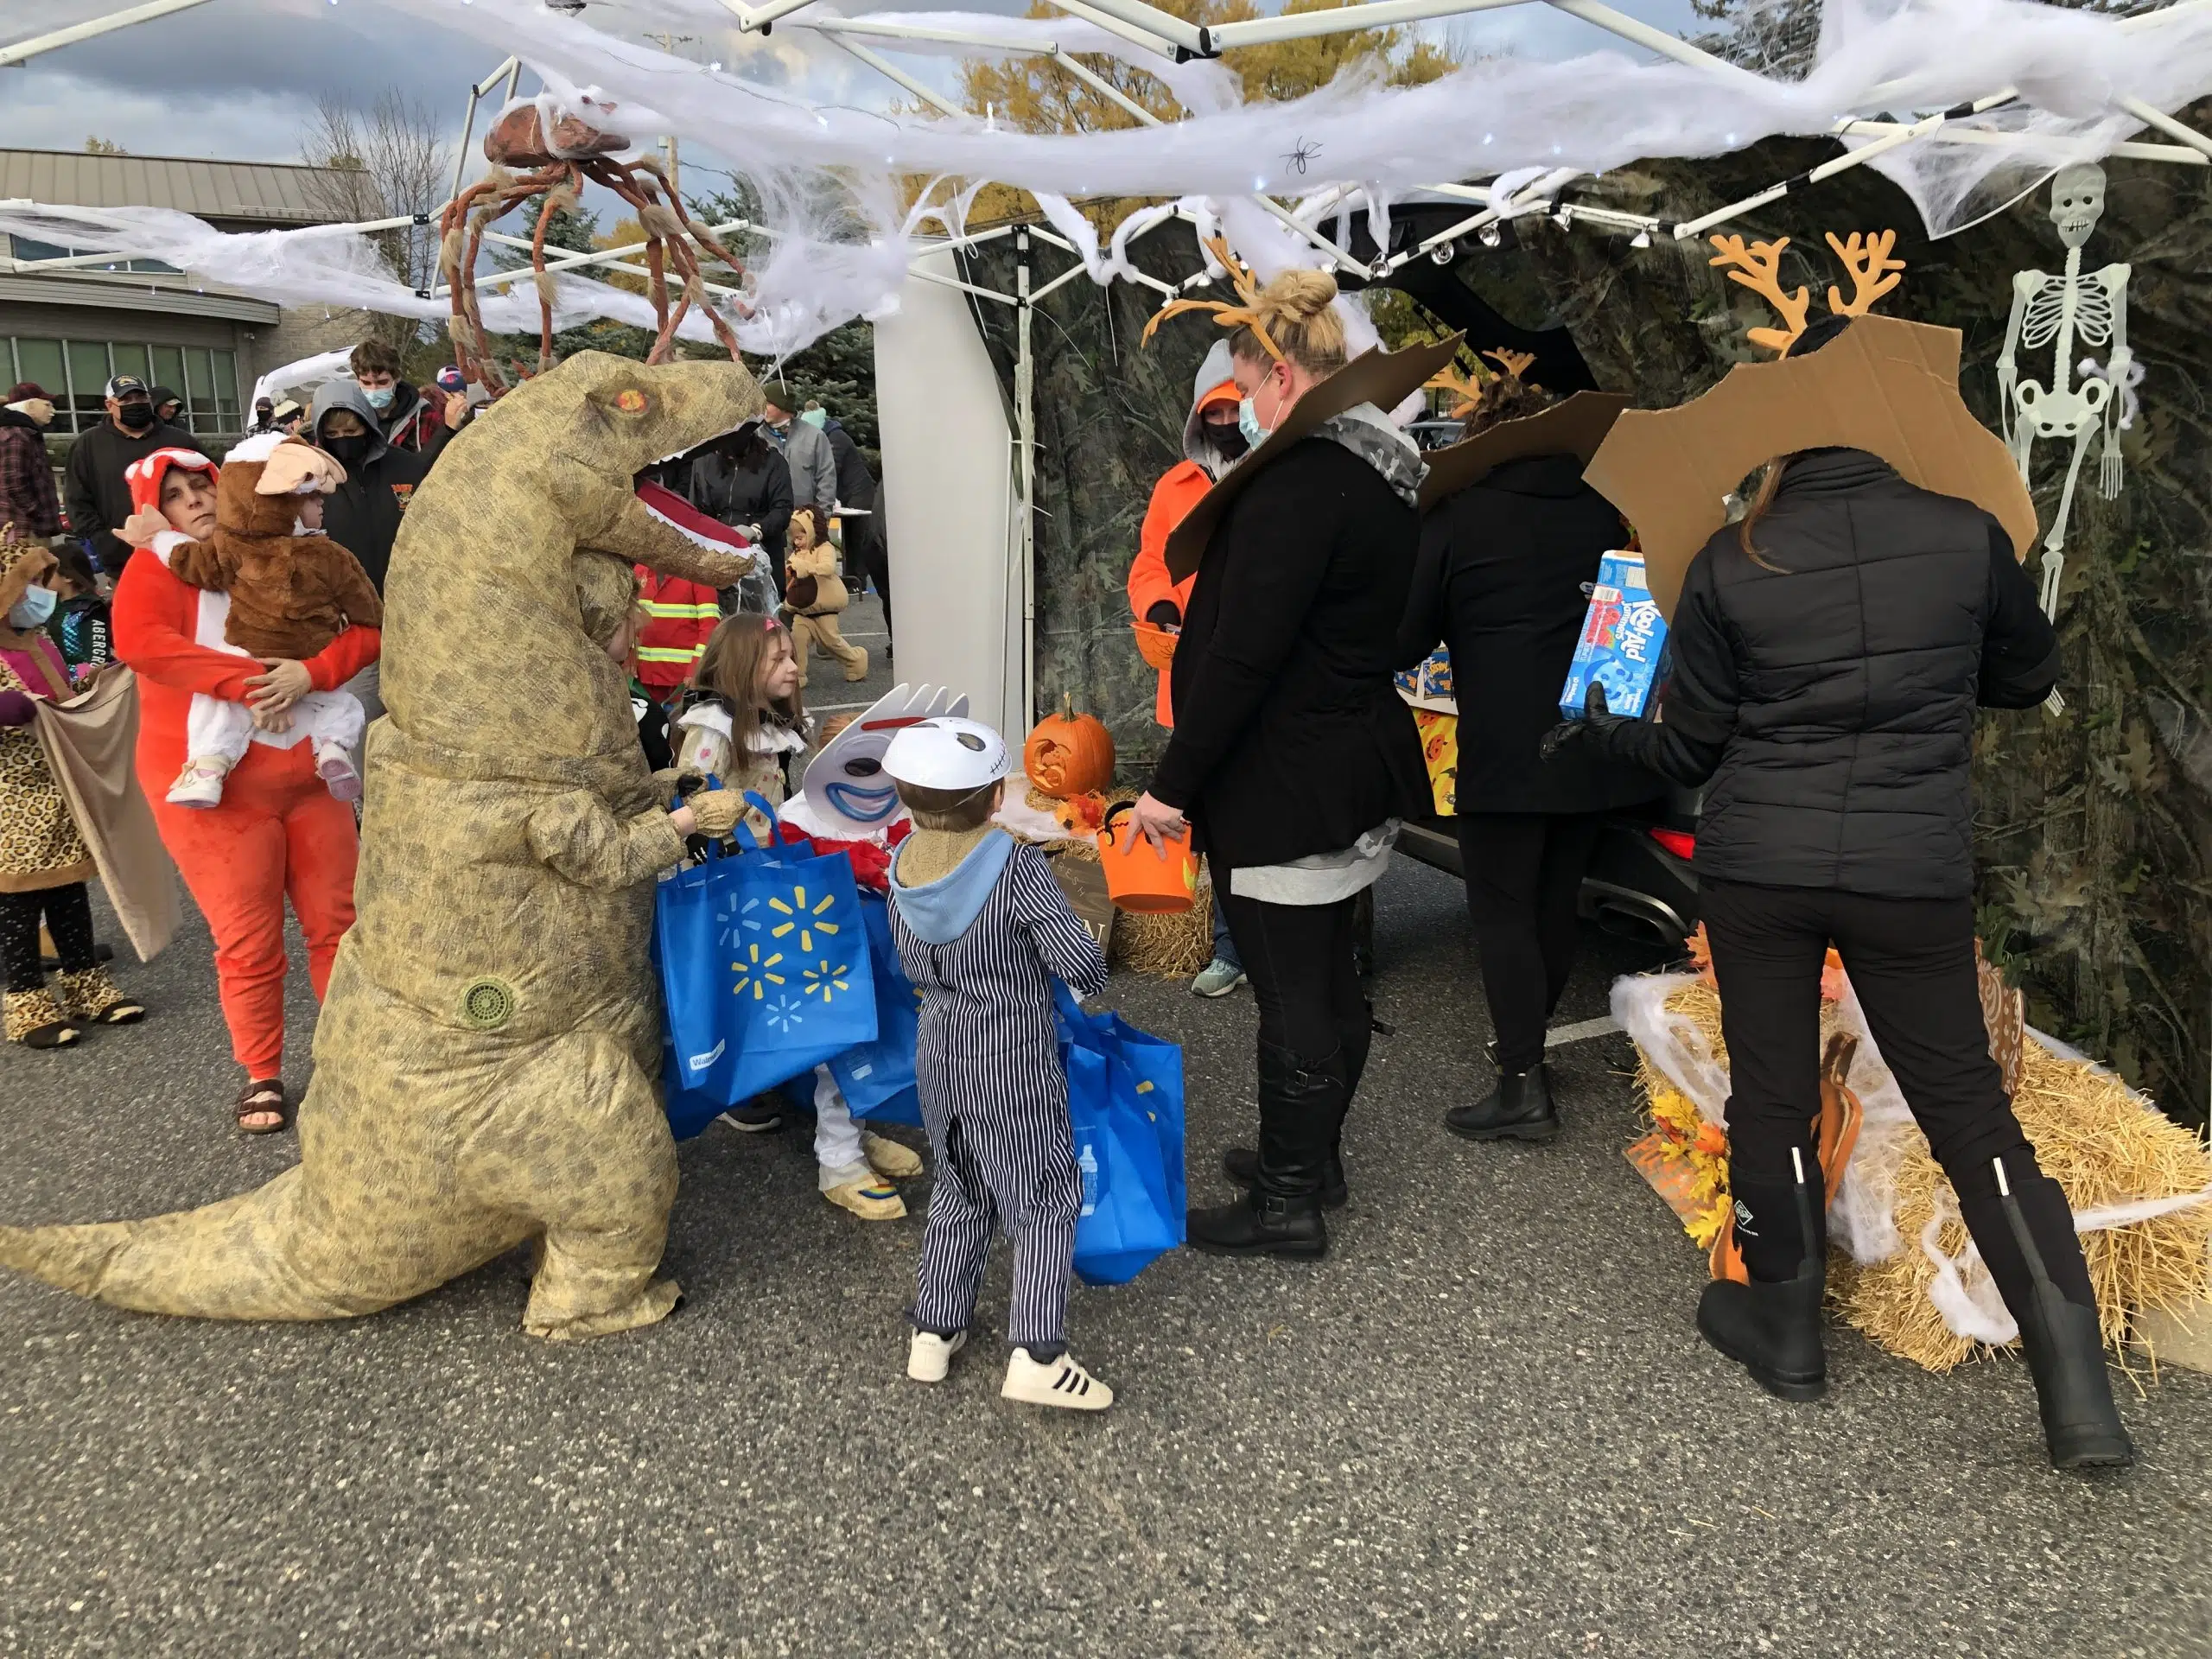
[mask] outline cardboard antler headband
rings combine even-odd
[[[1622,413],[1591,461],[1584,478],[1618,507],[1640,536],[1652,595],[1670,620],[1690,562],[1726,521],[1726,499],[1753,469],[1769,460],[1822,447],[1852,448],[1878,455],[1920,488],[1973,501],[2002,523],[2018,557],[2033,543],[2038,529],[2035,508],[2006,444],[1974,418],[1957,391],[1961,337],[1956,331],[1869,314],[1820,351],[1773,363],[1738,364],[1712,390],[1675,410]]]
[[[1211,312],[1217,325],[1230,328],[1248,327],[1271,357],[1279,360],[1284,355],[1268,334],[1256,308],[1262,288],[1248,267],[1230,250],[1224,238],[1212,238],[1203,243],[1210,253],[1227,271],[1242,303],[1231,306],[1228,302],[1179,298],[1169,300],[1148,321],[1140,337],[1141,345],[1148,341],[1161,322],[1171,317],[1194,310]]]

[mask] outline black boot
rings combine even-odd
[[[1332,1152],[1324,1161],[1319,1197],[1325,1209],[1341,1209],[1348,1203],[1348,1192],[1340,1154]],[[1248,1189],[1256,1184],[1259,1156],[1254,1148],[1235,1147],[1225,1150],[1223,1155],[1223,1173],[1233,1185]]]
[[[2096,1310],[2067,1296],[2054,1281],[2026,1211],[2031,1205],[2046,1236],[2057,1236],[2079,1250],[2063,1192],[2050,1178],[2037,1174],[2022,1180],[2017,1195],[2000,1160],[1993,1160],[1997,1179],[1997,1205],[2025,1267],[2026,1284],[1998,1281],[2018,1326],[2022,1347],[2035,1382],[2050,1460],[2059,1470],[2125,1466],[2133,1462],[2134,1448],[2118,1415],[2109,1383]],[[1981,1236],[1968,1216],[1969,1231]]]
[[[1263,1041],[1259,1049],[1260,1140],[1252,1189],[1245,1197],[1227,1205],[1189,1212],[1186,1235],[1192,1248],[1210,1253],[1236,1255],[1266,1254],[1318,1258],[1326,1253],[1328,1235],[1320,1211],[1329,1140],[1341,1117],[1346,1081],[1341,1049],[1313,1066],[1302,1065],[1293,1051]]]
[[[1524,1073],[1501,1072],[1491,1092],[1477,1103],[1453,1108],[1445,1115],[1444,1124],[1450,1132],[1470,1140],[1486,1141],[1509,1138],[1533,1141],[1549,1141],[1561,1127],[1549,1093],[1548,1069],[1541,1064]]]
[[[1697,1315],[1699,1331],[1712,1347],[1743,1365],[1760,1385],[1778,1398],[1793,1401],[1817,1400],[1825,1391],[1825,1368],[1821,1323],[1824,1284],[1824,1246],[1802,1158],[1793,1151],[1798,1164],[1793,1201],[1803,1249],[1796,1275],[1782,1281],[1714,1280],[1703,1291]]]

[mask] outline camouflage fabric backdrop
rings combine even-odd
[[[2086,267],[2129,261],[2128,343],[2147,370],[2137,426],[2124,437],[2127,483],[2116,502],[2096,493],[2093,454],[2075,499],[2061,611],[2067,712],[1986,715],[1976,747],[1980,927],[1991,957],[2026,991],[2031,1020],[2112,1065],[2184,1122],[2205,1122],[2212,1029],[2212,181],[2201,168],[2113,160],[2105,214],[2085,251]],[[1129,283],[1103,292],[1081,278],[1048,297],[1035,318],[1039,427],[1038,649],[1040,701],[1070,691],[1111,725],[1129,772],[1159,750],[1147,715],[1152,683],[1129,639],[1122,588],[1150,482],[1173,461],[1196,359],[1214,332],[1195,318],[1167,324],[1144,351],[1134,342],[1158,297]],[[1457,274],[1515,323],[1566,322],[1600,385],[1660,408],[1696,394],[1752,353],[1743,329],[1773,320],[1762,302],[1711,267],[1704,240],[1633,248],[1627,239],[1534,219],[1496,251],[1470,245]],[[1980,417],[1997,426],[1996,372],[2016,270],[2060,270],[2065,254],[2048,219],[2048,187],[1955,238],[1929,243],[1907,199],[1870,169],[1855,169],[1762,208],[1726,227],[1752,238],[1791,237],[1784,283],[1821,294],[1840,279],[1822,234],[1896,228],[1907,273],[1882,309],[1963,332],[1963,394]],[[1778,142],[1715,160],[1624,168],[1586,188],[1610,204],[1681,219],[1748,195],[1834,156],[1828,143]],[[1141,245],[1143,267],[1179,278],[1198,257],[1185,226],[1166,226]],[[2047,526],[2066,463],[2059,445],[2037,446],[2034,493]],[[986,338],[1012,386],[1013,308],[980,302]],[[1013,290],[1011,238],[990,245],[974,261],[980,285]],[[2023,375],[2048,378],[2048,352],[2024,353]],[[1039,281],[1063,268],[1067,256],[1041,248]],[[2200,127],[2212,107],[2180,112]]]

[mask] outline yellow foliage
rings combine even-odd
[[[645,233],[635,217],[626,217],[617,221],[609,232],[594,233],[592,239],[594,249],[604,250],[638,245],[645,241]],[[649,294],[649,283],[645,276],[602,266],[592,268],[590,274],[610,285],[641,295]],[[645,257],[642,251],[626,256],[625,262],[644,265]]]
[[[1246,102],[1294,99],[1326,86],[1344,67],[1365,60],[1377,61],[1390,85],[1412,86],[1434,80],[1459,67],[1452,53],[1417,38],[1405,29],[1384,29],[1313,37],[1230,50],[1221,60],[1240,78]],[[970,60],[963,65],[961,101],[969,112],[1022,132],[1065,134],[1118,130],[1140,124],[1124,107],[1084,84],[1049,58]],[[1185,113],[1165,84],[1139,66],[1098,54],[1077,54],[1086,69],[1162,121],[1174,121]],[[1191,22],[1209,27],[1262,16],[1252,0],[1154,0],[1160,9]],[[980,191],[970,216],[973,224],[1036,213],[1035,202],[1025,191],[994,182]],[[1085,212],[1103,229],[1113,226],[1140,200],[1130,199],[1085,204]],[[1284,15],[1337,9],[1347,0],[1287,0]],[[1032,0],[1027,16],[1053,19],[1064,15],[1043,0]],[[1319,175],[1326,175],[1326,160],[1318,154],[1312,159]]]

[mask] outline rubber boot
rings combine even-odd
[[[1188,1212],[1186,1234],[1192,1248],[1211,1254],[1319,1257],[1326,1253],[1328,1239],[1321,1212],[1321,1195],[1329,1138],[1341,1117],[1346,1082],[1341,1048],[1312,1066],[1303,1065],[1291,1050],[1263,1041],[1258,1047],[1260,1133],[1255,1182],[1246,1196],[1224,1206]]]
[[[1453,1108],[1445,1115],[1445,1127],[1452,1134],[1479,1142],[1509,1139],[1545,1142],[1557,1135],[1560,1126],[1549,1091],[1548,1068],[1541,1064],[1523,1073],[1501,1072],[1491,1092],[1477,1103]]]
[[[1796,1275],[1783,1281],[1714,1280],[1703,1291],[1697,1315],[1698,1329],[1711,1346],[1743,1366],[1763,1388],[1778,1398],[1793,1401],[1815,1401],[1826,1391],[1825,1366],[1821,1324],[1824,1285],[1824,1245],[1801,1150],[1793,1147],[1795,1201],[1803,1250]]]
[[[1225,1150],[1223,1155],[1223,1171],[1229,1182],[1249,1190],[1256,1184],[1258,1173],[1258,1153],[1252,1147],[1235,1147]],[[1323,1209],[1342,1209],[1348,1202],[1348,1192],[1340,1156],[1332,1153],[1324,1162],[1319,1197]]]
[[[2097,1312],[2068,1298],[2055,1283],[2000,1158],[1995,1160],[1998,1199],[2005,1224],[2026,1263],[2029,1285],[2011,1287],[2006,1300],[2019,1328],[2021,1344],[2036,1386],[2050,1460],[2055,1468],[2068,1470],[2126,1466],[2134,1460],[2134,1448],[2120,1419],[2109,1385]],[[2055,1196],[2062,1211],[2066,1201],[2048,1177],[2031,1178],[2051,1185],[2053,1193],[2036,1195],[2045,1201]],[[2068,1237],[2072,1238],[2070,1214],[2067,1215]]]

